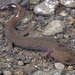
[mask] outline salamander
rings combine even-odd
[[[17,12],[13,18],[7,23],[5,27],[5,31],[8,42],[8,46],[9,50],[12,49],[12,44],[14,44],[21,47],[26,49],[41,50],[45,51],[47,53],[43,54],[43,56],[47,57],[45,56],[50,56],[63,63],[68,65],[72,65],[75,64],[75,57],[73,53],[72,55],[72,51],[71,53],[66,47],[60,47],[57,42],[53,39],[45,37],[25,37],[19,34],[15,28],[15,27],[17,24],[22,18],[24,14],[24,10],[23,7],[22,7],[17,3],[10,3],[6,5],[1,8],[0,10],[2,10],[6,9],[11,6],[12,7],[13,7],[17,9]]]

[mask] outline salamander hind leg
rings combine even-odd
[[[53,58],[52,55],[53,51],[49,51],[41,55],[43,57]]]

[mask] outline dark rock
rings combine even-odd
[[[0,40],[0,45],[3,45],[5,43],[1,41]]]
[[[29,64],[27,64],[24,70],[25,70],[25,73],[30,75],[37,70],[35,68],[33,65]]]
[[[22,3],[21,1],[20,5],[25,6],[28,11],[30,8],[30,0],[22,0]]]
[[[57,16],[56,15],[55,20],[63,20],[63,17],[61,16]]]

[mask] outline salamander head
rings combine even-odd
[[[55,50],[52,55],[53,55],[53,56],[56,60],[60,61],[65,64],[67,65],[71,65],[75,64],[75,57],[72,52],[70,52],[67,48],[63,48],[59,47],[58,50]]]

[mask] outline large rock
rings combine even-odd
[[[57,33],[63,32],[63,30],[65,27],[64,23],[62,23],[64,22],[59,20],[55,20],[51,22],[46,26],[46,27],[44,31],[43,32],[42,31],[43,35],[50,36],[48,35],[53,35]]]
[[[54,14],[55,8],[57,8],[58,4],[59,6],[59,1],[57,0],[46,0],[41,3],[35,6],[34,9],[35,14],[44,15],[50,15]]]

